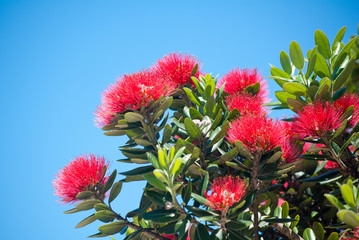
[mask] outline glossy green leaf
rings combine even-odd
[[[163,191],[167,191],[166,189],[166,185],[161,181],[159,180],[154,176],[150,174],[143,174],[144,178],[148,181],[148,183],[157,188]]]
[[[193,193],[190,195],[198,202],[202,204],[205,202],[208,202],[208,200],[200,195]]]
[[[345,223],[349,225],[354,228],[359,227],[359,216],[354,212],[350,210],[345,209],[337,212],[337,215],[340,220]]]
[[[117,216],[114,212],[107,210],[102,210],[95,213],[95,218],[103,222],[109,222],[113,221],[116,217]]]
[[[139,139],[134,139],[134,140],[136,144],[146,147],[155,145],[153,143],[147,140],[138,138]]]
[[[331,170],[333,171],[326,172],[317,176],[305,179],[302,179],[298,181],[305,182],[318,182],[330,179],[331,178],[333,178],[339,175],[340,174],[338,170]]]
[[[126,225],[124,221],[118,221],[110,223],[101,226],[97,229],[102,233],[110,235],[113,235],[122,231],[122,230]]]
[[[322,78],[326,77],[331,78],[331,74],[327,63],[325,59],[321,54],[317,54],[314,70],[317,75]]]
[[[153,166],[143,166],[145,167],[140,167],[127,171],[119,173],[126,176],[131,176],[143,174],[151,172],[155,169],[154,168]]]
[[[121,191],[123,182],[116,182],[112,187],[111,192],[110,190],[109,201],[108,199],[109,203],[113,201],[118,195]]]
[[[287,218],[289,213],[289,205],[287,201],[283,201],[285,202],[282,204],[282,218]]]
[[[325,197],[329,200],[331,204],[335,206],[338,210],[344,209],[344,207],[342,203],[334,196],[330,194],[324,194]]]
[[[63,213],[65,214],[70,214],[79,212],[79,210],[75,208],[68,210]]]
[[[288,218],[281,218],[275,217],[272,217],[268,218],[262,220],[270,223],[281,223],[292,222],[296,221],[296,219]]]
[[[99,232],[101,233],[98,233],[88,236],[88,238],[98,238],[110,236],[106,234]]]
[[[276,92],[275,93],[275,94],[278,100],[283,103],[286,104],[287,104],[287,99],[289,98],[296,99],[296,96],[287,92],[282,91],[278,91]]]
[[[343,87],[343,86],[351,75],[352,75],[353,70],[355,66],[355,59],[351,59],[347,64],[344,69],[338,76],[335,80],[334,83],[334,91],[336,91],[339,89]]]
[[[328,98],[330,87],[331,89],[331,80],[329,78],[325,77],[326,78],[323,78],[319,87],[316,94],[315,95],[314,99],[317,100],[324,100]]]
[[[182,191],[182,196],[183,202],[187,204],[189,201],[191,197],[192,189],[192,183],[191,179],[189,179],[187,184]]]
[[[87,199],[93,196],[95,194],[91,191],[84,191],[82,192],[81,192],[76,195],[76,199],[81,200]]]
[[[356,209],[357,207],[354,198],[352,189],[347,184],[343,184],[340,189],[343,197],[347,205],[349,205],[351,208]]]
[[[115,169],[111,174],[106,182],[102,191],[104,193],[108,191],[111,187],[112,186],[117,175],[117,170]]]
[[[292,41],[290,45],[289,54],[290,52],[290,57],[294,66],[298,69],[303,69],[304,67],[304,57],[301,49],[298,43],[294,41]]]
[[[198,64],[197,62],[191,72],[191,76],[195,76],[198,70]]]
[[[332,232],[328,238],[327,240],[339,240],[339,236],[337,232]]]
[[[314,222],[312,228],[315,234],[317,240],[324,240],[324,236],[325,234],[323,226],[318,222]]]
[[[286,83],[283,85],[283,89],[289,93],[292,94],[299,96],[305,96],[307,90],[305,86],[299,83],[293,82],[289,82],[291,83]]]
[[[184,121],[185,127],[187,132],[191,138],[199,140],[202,138],[202,133],[198,126],[190,119],[188,118],[187,117]]]
[[[305,105],[301,102],[297,100],[289,98],[287,99],[287,103],[290,109],[295,112],[297,113],[302,111],[302,110]]]
[[[344,87],[340,89],[335,92],[333,96],[333,100],[335,101],[339,99],[346,93],[347,89],[347,87]]]
[[[183,89],[188,97],[192,102],[198,106],[202,106],[202,105],[198,97],[193,93],[191,89],[187,88],[183,88]]]
[[[208,240],[209,238],[209,234],[207,230],[203,224],[198,224],[196,229],[195,236],[195,240]]]
[[[276,76],[286,79],[291,79],[291,75],[284,71],[278,68],[274,67],[273,66],[270,70],[272,76]]]
[[[358,39],[358,37],[354,37],[356,38],[352,38],[343,48],[340,52],[333,65],[333,69],[335,69],[341,66],[345,59],[347,57],[350,50],[351,49]]]
[[[249,159],[253,159],[253,156],[249,150],[249,149],[244,146],[242,142],[238,141],[235,142],[235,147],[236,147],[240,155],[245,158]]]
[[[161,222],[166,218],[172,218],[176,216],[176,210],[172,210],[158,209],[160,210],[155,210],[148,212],[146,212],[143,216],[144,219],[153,221],[157,222]]]
[[[97,220],[97,217],[96,219],[95,214],[93,214],[88,217],[84,219],[80,222],[77,224],[75,228],[80,228],[92,223],[93,222]]]
[[[110,210],[110,209],[106,204],[102,203],[99,203],[94,206],[94,207],[96,211],[106,210]]]
[[[190,115],[192,119],[197,119],[202,120],[203,118],[203,117],[199,111],[192,107],[190,107],[189,110]]]
[[[318,30],[316,30],[315,33],[315,44],[318,45],[318,52],[322,54],[326,59],[330,59],[331,55],[331,50],[328,38],[327,37],[322,31]]]
[[[346,29],[346,26],[345,26],[341,28],[336,35],[335,39],[334,40],[331,48],[332,48],[333,51],[335,49],[337,44],[341,42],[345,33]]]
[[[76,209],[79,211],[84,211],[89,210],[93,208],[94,208],[95,203],[96,204],[101,202],[100,201],[95,199],[87,199],[89,200],[85,200],[81,202],[76,205]]]
[[[153,172],[154,175],[158,180],[166,183],[169,184],[168,180],[165,174],[162,170],[158,169],[155,169]]]
[[[122,136],[126,134],[126,130],[114,130],[105,132],[104,131],[104,135],[109,136]]]
[[[314,233],[312,229],[308,228],[306,228],[303,233],[303,236],[304,240],[316,240],[315,234]]]
[[[308,65],[307,70],[305,75],[306,79],[309,79],[315,68],[316,61],[317,57],[317,47],[318,49],[317,45],[311,52],[308,60]]]
[[[127,122],[138,122],[143,120],[143,116],[141,114],[133,112],[129,112],[125,114],[124,117]]]
[[[282,67],[284,71],[290,75],[292,74],[292,68],[290,60],[288,55],[285,51],[281,51],[280,54],[280,62]]]
[[[282,87],[285,83],[293,81],[292,79],[288,79],[276,76],[271,76],[267,78],[269,78],[274,79],[279,86]]]

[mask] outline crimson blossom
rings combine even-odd
[[[354,111],[351,118],[348,123],[349,127],[353,127],[359,120],[359,97],[355,94],[351,93],[353,94],[346,94],[336,101],[333,103],[334,108],[342,114],[344,114],[348,107],[352,106],[354,107]]]
[[[178,87],[186,84],[190,81],[192,70],[198,62],[198,70],[194,77],[198,78],[200,74],[200,62],[194,57],[188,54],[174,53],[170,53],[170,54],[158,60],[156,64],[151,68],[156,71],[167,79],[174,83]]]
[[[328,102],[323,103],[322,101],[316,101],[311,104],[304,107],[301,112],[299,112],[297,117],[295,117],[293,122],[292,127],[293,132],[303,138],[309,137],[318,138],[322,137],[331,132],[339,128],[343,120],[341,117],[342,113],[339,111]]]
[[[78,156],[74,159],[67,165],[56,174],[56,179],[53,180],[53,184],[55,188],[55,195],[59,196],[62,202],[66,204],[71,203],[78,201],[75,196],[79,193],[83,191],[88,190],[92,187],[96,187],[100,184],[103,185],[107,182],[107,177],[104,177],[108,165],[105,161],[104,157],[96,156],[92,154]]]
[[[260,89],[256,96],[258,96],[264,100],[262,101],[267,101],[268,92],[267,88],[266,81],[263,81],[263,76],[262,76],[258,73],[256,69],[243,69],[235,68],[223,76],[223,77],[219,83],[219,87],[225,84],[224,91],[231,95],[237,93],[242,93],[245,89],[247,87],[251,85],[253,85],[257,83],[260,83]]]
[[[212,184],[210,188],[210,194],[205,190],[205,196],[209,202],[203,203],[212,208],[220,211],[226,209],[242,199],[246,192],[247,184],[246,180],[238,178],[240,177],[224,176],[226,177],[219,177],[214,179]]]
[[[353,235],[353,237],[349,237],[347,233],[345,234],[344,235],[341,239],[342,240],[355,240],[359,239],[359,227],[355,228],[352,232],[349,233]]]
[[[123,112],[127,110],[136,110],[142,107],[147,107],[152,101],[156,101],[162,96],[167,96],[171,94],[175,88],[174,84],[168,81],[156,72],[149,70],[144,70],[136,73],[125,75],[116,82],[108,87],[102,95],[102,105],[98,106],[98,110],[95,113],[97,125],[101,127],[111,123],[111,121],[115,114]]]
[[[227,133],[227,138],[229,142],[234,143],[238,140],[242,142],[244,145],[250,149],[252,153],[259,153],[261,154],[272,149],[281,144],[283,136],[282,131],[282,126],[278,121],[274,121],[266,116],[256,116],[249,114],[233,121],[230,125],[230,127]]]
[[[241,93],[235,93],[226,97],[227,104],[230,111],[233,111],[236,107],[239,111],[241,116],[248,114],[260,115],[264,115],[266,109],[261,105],[264,103],[262,98],[261,98],[256,95],[257,96],[253,96],[249,93],[243,92]]]

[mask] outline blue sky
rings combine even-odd
[[[84,153],[104,155],[112,163],[111,169],[126,170],[134,166],[116,162],[121,156],[118,148],[126,138],[102,136],[102,131],[94,126],[93,113],[100,101],[100,94],[118,75],[134,72],[147,67],[169,52],[186,52],[196,56],[203,62],[203,70],[221,76],[235,67],[256,67],[265,76],[269,76],[269,63],[279,67],[279,54],[281,50],[288,51],[291,40],[297,41],[305,52],[314,46],[314,31],[319,28],[326,33],[331,41],[341,27],[348,26],[344,41],[357,31],[359,1],[257,1],[128,1],[101,1],[97,0],[75,1],[40,1],[0,0],[0,93],[2,116],[0,120],[2,126],[0,147],[2,167],[0,178],[2,183],[1,212],[1,239],[38,239],[43,240],[84,239],[97,231],[98,223],[79,229],[74,229],[75,225],[89,214],[66,215],[61,213],[72,206],[60,206],[53,195],[52,180],[55,174],[75,156]],[[143,184],[131,183],[125,185],[114,207],[123,214],[137,207]],[[269,79],[270,98],[274,99],[275,84]],[[282,112],[275,112],[272,116],[280,116]]]

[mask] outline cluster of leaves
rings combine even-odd
[[[76,227],[82,227],[97,220],[107,223],[99,227],[100,232],[89,237],[101,237],[110,236],[118,233],[126,235],[125,239],[259,239],[291,239],[320,240],[325,239],[336,240],[348,230],[359,226],[358,203],[359,205],[358,188],[350,179],[359,177],[357,151],[359,143],[359,124],[349,128],[348,124],[354,112],[354,105],[346,109],[341,127],[321,138],[296,139],[302,144],[308,143],[312,146],[294,162],[284,162],[281,146],[259,153],[253,152],[240,141],[231,144],[226,137],[232,121],[240,116],[238,109],[229,110],[226,101],[225,84],[218,88],[217,79],[209,75],[195,77],[198,65],[192,71],[191,83],[182,86],[169,97],[162,97],[145,108],[117,113],[115,122],[103,127],[106,136],[126,136],[128,140],[125,145],[120,147],[120,151],[126,158],[118,161],[142,165],[120,174],[125,178],[116,182],[117,170],[112,173],[101,190],[103,196],[109,191],[107,204],[103,199],[96,198],[91,191],[85,191],[78,194],[77,199],[82,201],[75,208],[65,213],[71,213],[95,209],[95,213],[79,223]],[[290,108],[294,113],[300,113],[305,106],[319,100],[331,103],[335,102],[348,92],[357,92],[358,72],[358,37],[353,37],[347,44],[341,43],[346,29],[342,28],[338,33],[331,47],[325,34],[317,29],[315,33],[315,47],[308,51],[306,59],[298,43],[292,42],[289,49],[289,57],[283,50],[280,54],[281,69],[271,66],[271,77],[284,89],[275,93],[279,102],[267,104],[276,109]],[[244,197],[234,204],[221,210],[210,208],[206,196],[214,179],[228,175],[237,176],[247,180],[249,184]],[[133,181],[147,181],[138,208],[131,211],[123,217],[112,209],[111,204],[119,195],[123,183]],[[260,90],[260,84],[256,83],[245,88],[246,93],[256,95]],[[340,162],[338,169],[330,170],[325,168],[328,161]],[[316,147],[319,142],[326,147]]]

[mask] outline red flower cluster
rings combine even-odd
[[[56,175],[56,179],[52,182],[55,188],[55,195],[59,196],[62,202],[66,204],[78,201],[76,198],[76,195],[81,192],[89,189],[89,187],[98,185],[99,184],[105,184],[107,179],[104,175],[107,167],[108,167],[103,157],[96,156],[92,154],[79,156],[74,159],[67,165],[62,169],[58,172],[60,173]]]
[[[134,110],[148,106],[151,101],[156,101],[162,96],[169,96],[175,88],[175,85],[168,81],[156,72],[148,70],[145,70],[140,72],[123,76],[120,80],[109,86],[109,87],[102,95],[102,104],[95,113],[98,126],[104,126],[110,123],[115,114],[128,110]]]
[[[151,68],[156,71],[161,75],[162,75],[167,79],[172,82],[178,87],[187,84],[190,80],[191,74],[193,69],[197,63],[200,64],[200,62],[194,57],[188,54],[175,53],[171,53],[163,58],[158,60],[156,64]],[[198,70],[194,77],[198,78],[200,74],[200,66],[198,66]]]
[[[221,87],[224,83],[225,84],[224,91],[231,95],[237,93],[242,93],[245,89],[248,86],[256,84],[257,82],[260,83],[260,91],[256,94],[263,99],[265,99],[268,95],[266,83],[261,75],[258,74],[256,69],[251,70],[249,69],[241,69],[237,68],[230,71],[230,72],[223,76],[223,77],[219,84]]]
[[[265,116],[256,116],[249,114],[245,116],[235,120],[230,124],[230,127],[227,133],[227,137],[228,141],[234,143],[238,140],[240,141],[253,152],[258,152],[263,153],[271,150],[282,143],[282,127],[280,123],[269,118]]]
[[[341,114],[339,115],[343,115],[348,108],[348,107],[352,106],[354,107],[354,111],[352,116],[348,123],[349,127],[353,127],[359,120],[359,97],[355,94],[345,94],[345,95],[341,97],[341,98],[334,102],[333,107]]]
[[[343,120],[342,117],[342,113],[340,112],[328,102],[324,103],[320,101],[317,101],[312,104],[305,106],[301,112],[299,112],[297,117],[295,117],[292,127],[294,133],[299,135],[300,138],[304,138],[309,137],[318,138],[322,137],[331,132],[338,129]]]
[[[236,108],[239,110],[241,116],[244,116],[248,114],[259,115],[264,115],[265,113],[265,108],[262,107],[263,101],[263,99],[258,96],[253,96],[248,93],[244,92],[242,93],[236,93],[232,95],[227,96],[226,99],[228,106],[229,110],[232,111]]]
[[[239,177],[226,176],[224,177],[219,177],[213,180],[213,183],[210,189],[210,195],[206,190],[205,195],[208,201],[204,203],[214,209],[218,210],[222,210],[227,208],[235,203],[240,201],[245,194],[247,185],[247,182]]]

